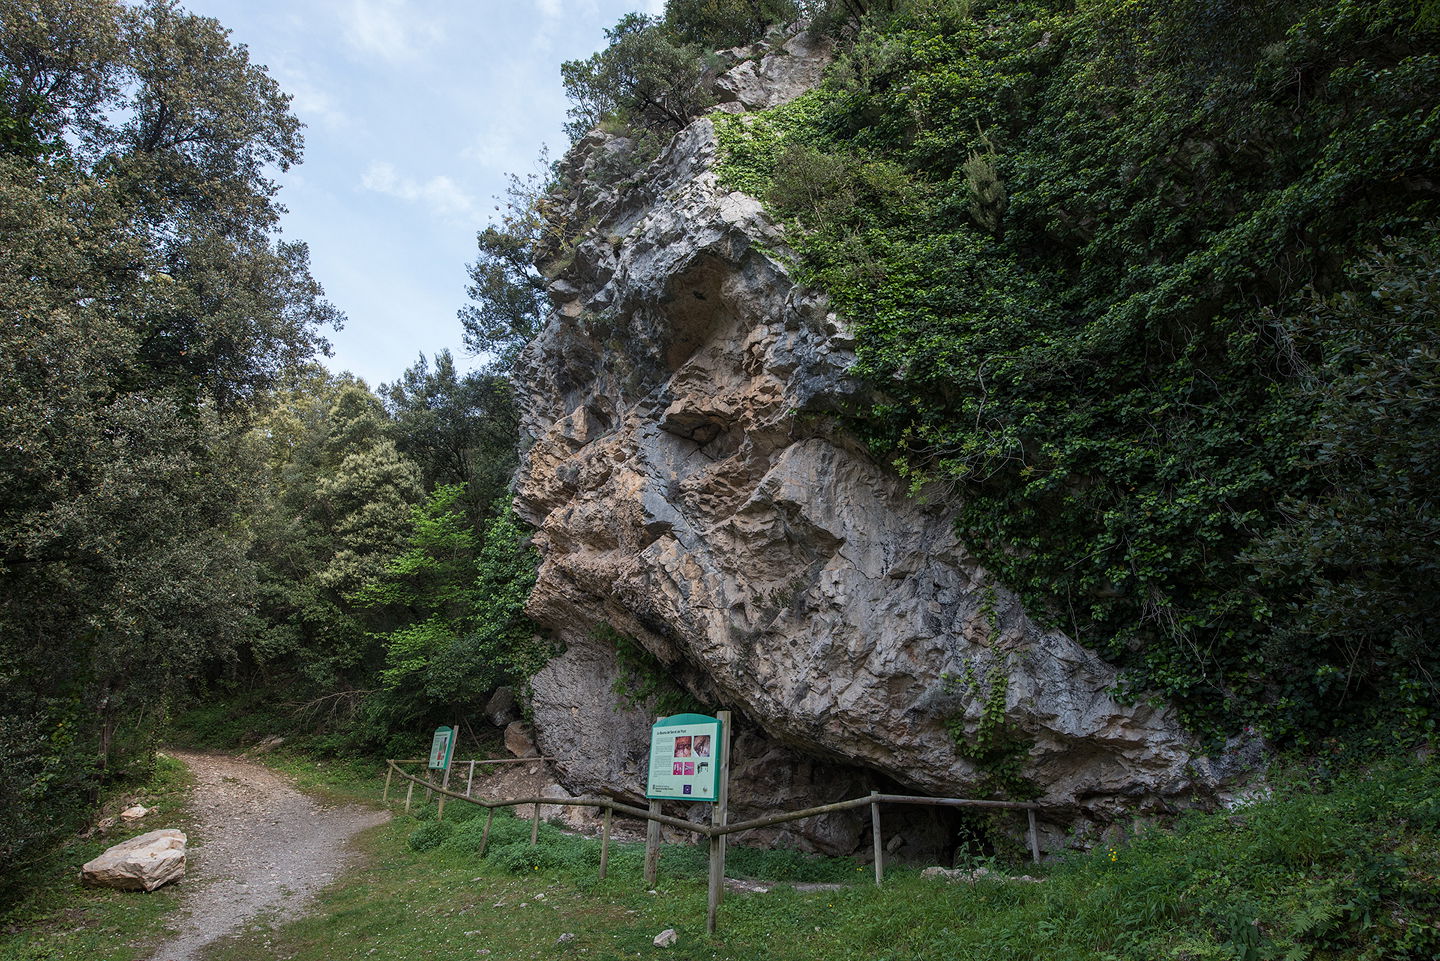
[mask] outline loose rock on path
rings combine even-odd
[[[346,843],[355,833],[389,819],[386,811],[358,805],[330,806],[301,792],[280,775],[254,762],[227,756],[169,752],[189,767],[196,778],[192,804],[196,825],[189,854],[181,908],[187,915],[176,936],[159,947],[151,961],[194,961],[204,947],[258,920],[278,922],[302,915],[314,893],[337,878],[352,854]]]

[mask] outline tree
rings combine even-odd
[[[459,310],[466,348],[476,354],[488,355],[493,369],[504,370],[511,368],[521,349],[540,331],[547,303],[546,281],[534,267],[538,252],[549,234],[564,227],[549,222],[542,206],[545,190],[539,174],[532,173],[524,178],[512,175],[505,197],[499,203],[500,218],[477,233],[478,260],[467,267],[471,281],[466,290],[473,303]],[[547,165],[542,152],[541,165]]]
[[[564,62],[561,69],[563,85],[572,102],[566,131],[576,140],[605,118],[613,116],[622,122],[653,130],[678,131],[714,101],[704,81],[703,49],[698,44],[682,42],[666,29],[663,21],[633,12],[621,18],[614,27],[605,29],[608,46],[587,59]]]
[[[256,634],[249,652],[257,667],[287,675],[300,694],[328,694],[367,687],[382,655],[369,635],[375,625],[347,599],[380,574],[407,542],[412,506],[421,499],[420,470],[398,450],[390,436],[392,427],[378,398],[356,380],[320,378],[284,396],[257,426],[252,436],[267,460],[269,481],[254,516],[252,556],[263,584],[259,611],[263,627]]]
[[[787,23],[801,17],[801,5],[794,0],[667,0],[663,22],[679,42],[698,45],[706,49],[721,49],[745,45],[761,38],[772,25]]]
[[[423,354],[395,383],[380,388],[392,420],[398,448],[419,465],[425,490],[448,484],[466,484],[465,504],[473,524],[479,526],[491,504],[505,492],[517,462],[518,419],[512,384],[505,376],[487,369],[458,375],[450,352],[443,350],[436,355],[433,369]]]
[[[504,684],[524,684],[552,655],[551,647],[537,636],[535,625],[524,615],[524,606],[535,580],[539,560],[507,501],[497,504],[481,538],[476,535],[459,504],[465,495],[463,485],[446,485],[436,489],[425,504],[415,508],[409,548],[392,560],[382,576],[354,597],[358,604],[395,613],[403,623],[382,635],[386,658],[377,710],[395,727],[428,719],[453,717],[456,710]]]
[[[0,423],[0,733],[4,773],[24,783],[0,826],[0,860],[8,869],[73,820],[101,783],[149,757],[145,733],[164,717],[167,699],[212,660],[228,658],[242,638],[255,586],[241,517],[251,503],[242,433],[250,402],[325,345],[319,330],[340,320],[308,273],[305,248],[275,239],[278,210],[269,173],[300,160],[299,126],[279,89],[214,20],[190,15],[166,0],[126,6],[112,0],[0,0]]]

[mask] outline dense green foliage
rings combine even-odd
[[[859,371],[876,386],[876,403],[856,419],[876,451],[896,462],[920,496],[954,499],[964,539],[1035,611],[1126,666],[1128,690],[1175,698],[1193,724],[1219,734],[1253,723],[1270,734],[1303,739],[1362,722],[1432,730],[1440,695],[1435,616],[1423,599],[1435,594],[1436,353],[1440,132],[1440,35],[1401,0],[1253,5],[1227,2],[954,3],[913,1],[880,18],[871,13],[818,92],[756,118],[721,118],[728,181],[766,199],[788,221],[805,278],[825,289],[858,327]]]
[[[349,598],[382,572],[390,559],[404,547],[411,507],[422,498],[419,468],[396,450],[382,404],[363,384],[318,375],[313,382],[279,397],[252,434],[267,467],[260,505],[251,518],[251,554],[260,574],[261,591],[256,624],[246,658],[235,666],[248,682],[252,665],[263,678],[279,671],[282,678],[302,681],[294,693],[333,694],[364,689],[384,655],[367,637],[371,626]]]
[[[327,376],[312,365],[325,327],[341,320],[309,273],[305,245],[280,241],[274,175],[300,160],[301,130],[284,93],[215,20],[191,15],[169,0],[0,0],[0,760],[0,901],[59,833],[80,825],[115,786],[146,771],[175,704],[199,693],[266,692],[267,714],[331,731],[334,745],[376,747],[421,713],[452,710],[459,692],[427,705],[413,689],[405,713],[365,699],[392,690],[381,677],[401,656],[401,639],[447,601],[373,605],[366,591],[425,544],[413,510],[439,484],[473,492],[459,518],[478,540],[458,617],[471,646],[448,656],[478,702],[499,682],[522,682],[546,655],[520,611],[536,562],[516,521],[497,506],[515,464],[517,424],[510,384],[496,369],[460,375],[448,353],[420,362],[378,396],[353,378]]]
[[[320,749],[390,753],[427,726],[472,712],[498,685],[523,685],[551,654],[522,611],[539,562],[507,504],[509,476],[515,463],[517,423],[509,381],[490,369],[459,375],[447,351],[432,366],[423,356],[394,383],[380,388],[386,402],[354,380],[317,375],[297,390],[278,395],[251,435],[268,467],[258,509],[250,516],[253,561],[261,576],[262,593],[246,655],[217,678],[217,689],[232,708],[242,703],[242,692],[257,683],[291,705],[285,730],[308,729]],[[190,718],[208,729],[231,729],[234,720]],[[472,489],[490,499],[478,504]]]
[[[384,572],[354,597],[363,606],[400,613],[401,626],[380,635],[387,659],[379,677],[382,687],[370,709],[384,717],[389,730],[421,729],[426,722],[452,719],[473,708],[479,697],[505,684],[522,688],[553,653],[524,615],[524,604],[535,581],[538,559],[506,498],[497,503],[481,534],[477,534],[459,504],[465,493],[464,484],[438,487],[425,504],[415,509],[408,547],[390,561]]]
[[[126,7],[104,0],[0,2],[0,468],[0,772],[5,800],[0,830],[0,865],[35,857],[54,832],[73,824],[104,783],[143,765],[168,699],[211,659],[226,657],[241,640],[253,578],[236,516],[248,503],[243,435],[247,403],[324,343],[318,331],[338,318],[308,274],[304,245],[279,243],[270,172],[299,161],[300,136],[284,95],[213,20],[192,16],[161,0]]]

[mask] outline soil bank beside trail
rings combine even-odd
[[[237,757],[170,751],[190,768],[196,779],[191,808],[197,825],[188,853],[181,908],[185,916],[177,933],[158,948],[151,961],[194,961],[205,946],[259,919],[272,924],[302,915],[316,892],[337,878],[353,855],[347,843],[357,832],[388,820],[387,811],[360,805],[335,806],[324,803],[298,790],[284,777],[256,763]]]

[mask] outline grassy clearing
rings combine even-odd
[[[135,825],[119,826],[91,839],[74,839],[31,868],[25,900],[0,914],[0,961],[40,961],[44,959],[84,958],[88,961],[127,961],[146,956],[154,939],[163,932],[167,919],[179,904],[180,888],[171,885],[149,894],[82,887],[78,880],[80,866],[120,841],[159,828],[178,828],[192,834],[191,823],[185,808],[192,779],[187,768],[177,760],[159,755],[152,776],[145,782],[118,794],[106,807],[108,813],[130,799],[160,809]]]
[[[368,864],[323,894],[317,913],[264,937],[266,953],[303,959],[466,957],[620,959],[659,954],[676,959],[733,959],[911,961],[950,959],[1183,959],[1187,961],[1258,961],[1262,959],[1432,959],[1440,950],[1440,768],[1433,758],[1404,757],[1353,770],[1341,777],[1293,774],[1278,782],[1273,798],[1235,812],[1186,817],[1172,830],[1140,833],[1124,845],[1076,855],[1047,866],[1039,885],[993,880],[958,885],[896,870],[879,891],[867,884],[868,870],[846,860],[813,860],[790,853],[731,849],[730,874],[795,882],[849,880],[855,884],[841,891],[805,893],[784,886],[768,894],[727,894],[717,936],[704,935],[704,852],[698,847],[668,846],[654,894],[640,881],[641,846],[619,844],[612,854],[610,879],[596,880],[600,844],[543,826],[539,847],[528,847],[528,822],[497,816],[485,858],[475,856],[484,819],[480,810],[453,804],[441,826],[429,811],[398,818],[367,836]],[[253,958],[256,941],[242,939],[217,952],[216,959]],[[681,941],[663,953],[651,940],[666,927],[676,927]]]

